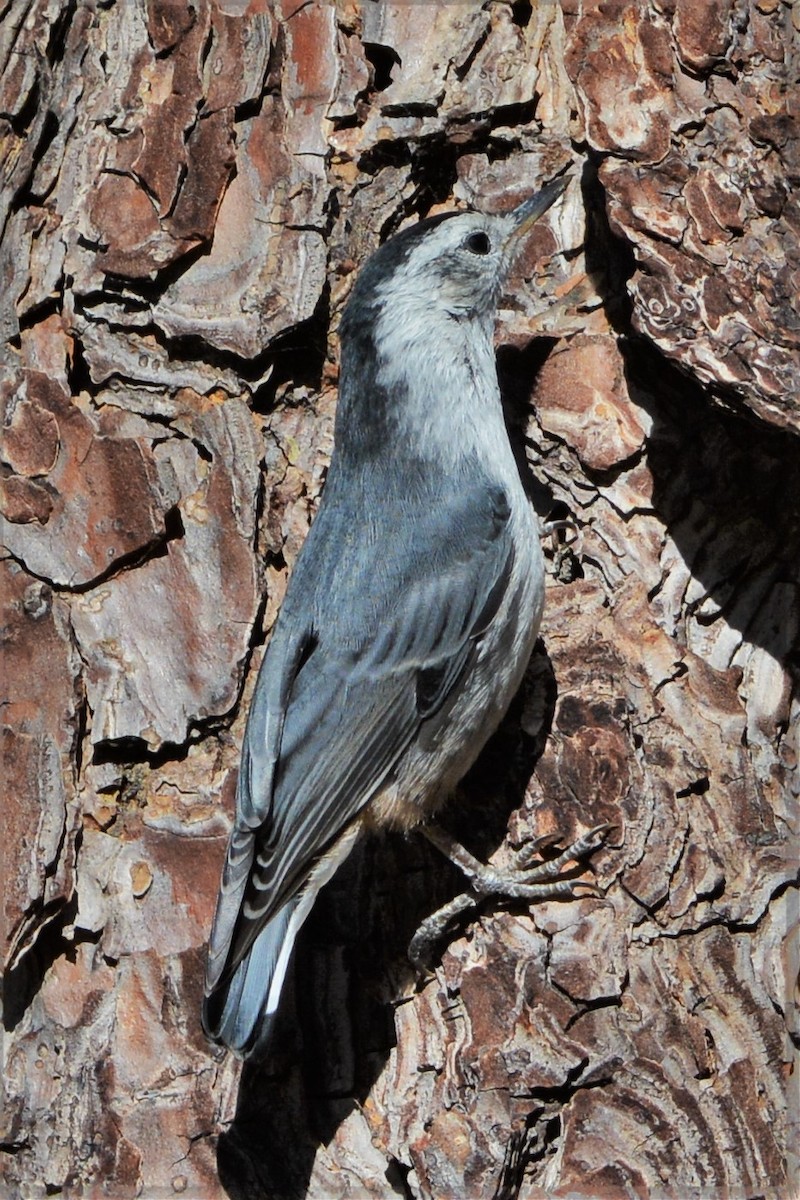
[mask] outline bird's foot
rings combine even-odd
[[[409,944],[407,954],[412,965],[424,980],[430,975],[430,966],[434,959],[436,948],[450,928],[464,913],[477,911],[481,899],[472,893],[462,893],[423,920],[417,929]]]
[[[530,863],[540,852],[544,845],[551,845],[559,841],[557,837],[541,839],[521,848],[516,855],[516,865],[506,872],[484,867],[489,876],[497,878],[497,886],[494,878],[486,879],[486,894],[499,894],[514,898],[527,898],[525,893],[505,889],[503,881],[508,878],[510,882],[518,881],[522,886],[547,886],[552,882],[574,882],[561,879],[562,873],[571,862],[578,863],[603,846],[607,835],[614,826],[610,823],[602,823],[575,840],[561,853],[554,858],[541,861],[531,868]],[[472,884],[480,891],[480,882]]]
[[[410,942],[408,953],[411,962],[421,973],[425,974],[436,946],[457,918],[468,912],[476,911],[484,899],[490,896],[533,903],[551,899],[566,899],[601,895],[595,885],[583,880],[563,876],[563,871],[572,863],[577,864],[602,846],[613,825],[606,823],[595,827],[570,844],[565,850],[554,858],[530,865],[532,859],[543,846],[542,839],[518,852],[515,865],[507,869],[496,868],[480,862],[446,832],[433,825],[425,827],[424,831],[429,840],[463,870],[469,879],[472,891],[458,896],[423,921]]]

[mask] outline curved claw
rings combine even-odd
[[[533,870],[538,873],[540,879],[551,878],[558,873],[571,861],[578,861],[592,853],[603,845],[607,833],[616,826],[612,823],[606,822],[594,827],[573,842],[560,854],[555,858],[539,864]],[[541,847],[542,843],[540,839],[529,847],[523,847],[517,856],[517,862],[525,869]]]
[[[494,896],[504,899],[537,902],[550,899],[569,898],[581,898],[581,888],[586,889],[585,894],[597,895],[600,890],[585,881],[569,879],[543,879],[537,882],[514,878],[513,873],[487,872],[487,876],[474,881],[472,885],[478,896]]]

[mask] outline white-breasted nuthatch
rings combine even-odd
[[[538,632],[544,593],[544,569],[536,517],[524,490],[504,422],[492,343],[499,289],[525,230],[562,195],[568,179],[562,176],[507,216],[458,213],[435,216],[399,233],[371,256],[354,285],[340,325],[341,367],[334,450],[320,508],[298,558],[261,669],[247,722],[232,830],[209,948],[203,1021],[209,1036],[245,1056],[264,1044],[279,998],[294,940],[317,895],[363,832],[375,826],[407,830],[417,826],[466,870],[477,890],[528,896],[564,894],[573,887],[543,871],[518,872],[511,888],[440,830],[424,825],[474,761],[505,712],[520,682]]]

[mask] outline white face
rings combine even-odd
[[[487,316],[493,312],[499,290],[511,260],[516,239],[511,237],[515,224],[514,217],[464,213],[448,218],[427,232],[424,238],[415,244],[407,259],[394,273],[389,284],[395,302],[406,300],[456,317]]]
[[[563,194],[570,176],[563,173],[508,214],[491,216],[479,213],[446,214],[429,218],[398,233],[374,253],[360,272],[343,315],[340,331],[343,339],[360,340],[360,354],[366,354],[370,328],[388,313],[395,333],[405,324],[421,333],[428,318],[427,341],[431,338],[436,316],[476,321],[488,329],[492,319],[502,283],[528,228]]]

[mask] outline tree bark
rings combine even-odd
[[[3,448],[2,453],[5,813],[6,1097],[1,1138],[7,1195],[253,1197],[782,1197],[797,1187],[798,788],[800,292],[800,17],[790,0],[563,0],[388,4],[361,0],[8,0],[1,11]],[[358,268],[383,239],[409,220],[459,205],[499,211],[569,164],[575,176],[561,207],[538,225],[502,304],[497,357],[512,436],[537,509],[575,524],[549,540],[546,623],[519,699],[445,816],[471,850],[503,862],[514,847],[541,837],[545,855],[603,821],[614,827],[587,874],[598,894],[534,907],[485,904],[454,932],[427,980],[416,979],[404,951],[417,923],[464,884],[421,838],[368,842],[325,890],[301,939],[274,1049],[265,1064],[245,1068],[204,1041],[199,1022],[203,959],[232,806],[244,718],[265,642],[320,494],[333,436],[339,315]]]

